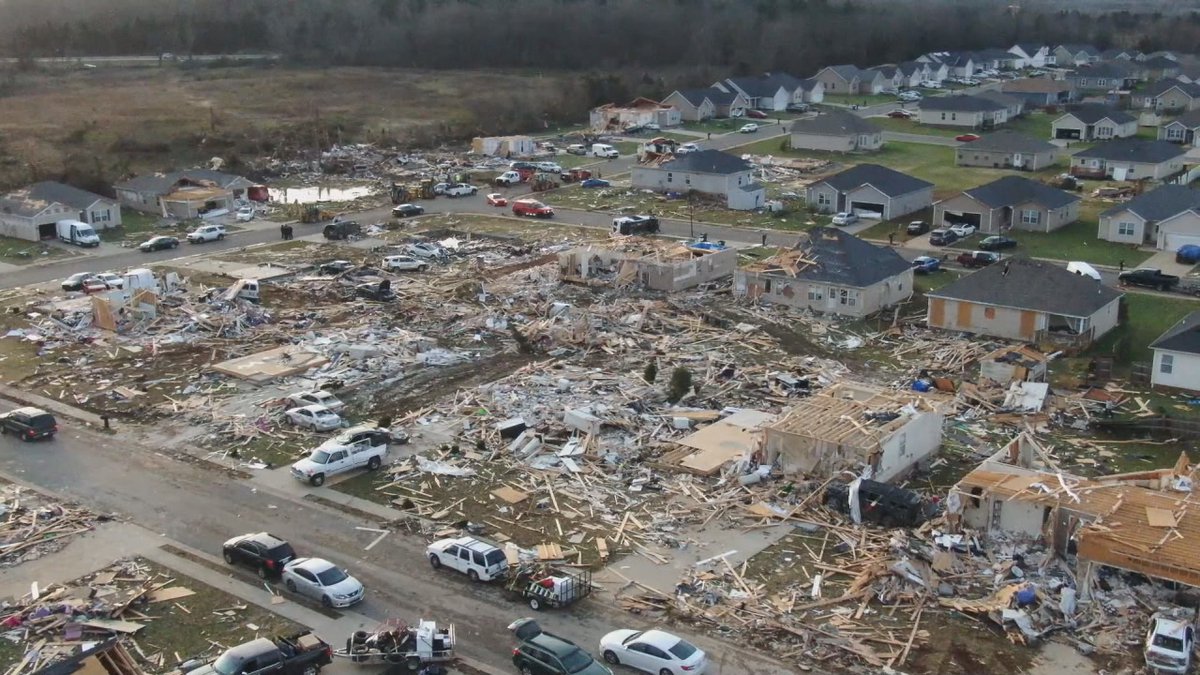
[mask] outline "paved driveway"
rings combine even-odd
[[[1158,268],[1165,274],[1181,276],[1187,276],[1195,266],[1190,264],[1183,264],[1175,262],[1175,252],[1163,250],[1156,253],[1139,266],[1145,268]]]

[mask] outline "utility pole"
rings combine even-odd
[[[689,219],[689,224],[690,238],[693,242],[695,240],[694,225],[694,204],[692,192],[690,190],[688,193]]]

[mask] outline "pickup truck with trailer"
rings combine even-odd
[[[210,663],[197,664],[192,662],[182,664],[180,670],[191,675],[241,675],[245,673],[270,673],[274,675],[315,675],[332,661],[332,647],[310,632],[303,632],[295,635],[275,639],[259,638],[230,648]]]
[[[444,663],[455,660],[454,650],[456,641],[454,625],[439,628],[435,621],[421,620],[414,626],[400,619],[390,618],[382,622],[373,632],[362,630],[354,632],[346,641],[346,649],[333,652],[335,657],[349,658],[352,663],[374,665],[402,665],[408,670],[415,673],[427,664]]]
[[[659,220],[656,217],[648,215],[634,215],[630,216],[623,216],[613,219],[611,231],[613,234],[628,235],[655,234],[659,232],[660,228]]]
[[[1171,291],[1180,283],[1180,277],[1173,275],[1164,274],[1160,269],[1152,268],[1139,268],[1120,273],[1118,277],[1119,284],[1123,286],[1131,285],[1155,289],[1162,291]]]

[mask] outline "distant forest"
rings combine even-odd
[[[864,66],[908,59],[924,51],[1007,46],[1015,42],[1088,42],[1102,48],[1112,46],[1193,51],[1200,42],[1200,13],[1193,2],[1177,2],[1178,11],[1164,13],[1147,1],[1145,12],[1111,11],[1083,12],[1056,7],[1087,7],[1088,3],[946,0],[169,0],[0,0],[0,52],[9,57],[151,54],[171,52],[177,55],[276,51],[292,63],[440,68],[498,68],[584,70],[669,68],[676,72],[717,68],[727,74],[748,74],[776,68],[804,76],[829,63],[852,63]]]

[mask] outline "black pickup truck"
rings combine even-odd
[[[332,647],[308,631],[294,635],[275,639],[260,638],[230,648],[213,662],[189,669],[185,663],[181,670],[190,675],[314,675],[332,661]]]
[[[1138,286],[1156,289],[1162,291],[1171,291],[1180,283],[1180,277],[1162,273],[1160,269],[1148,268],[1140,268],[1120,273],[1118,277],[1119,284],[1123,286],[1128,285]]]

